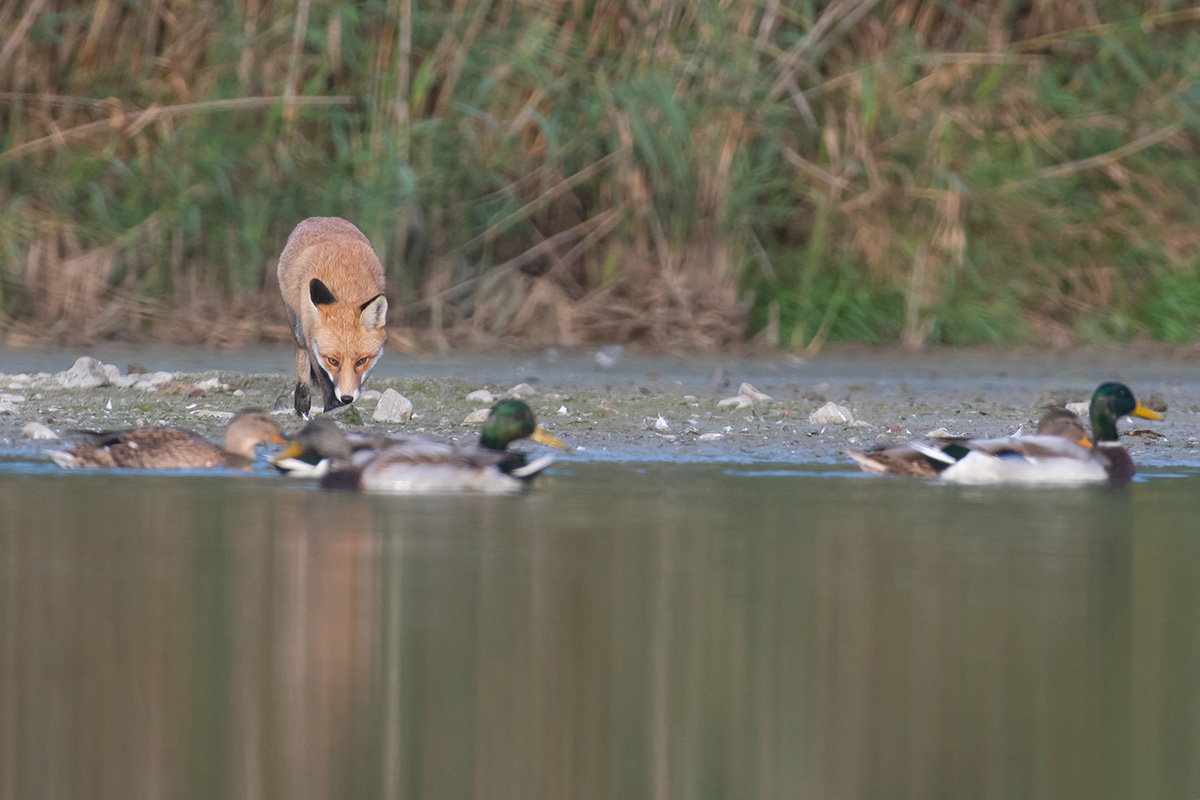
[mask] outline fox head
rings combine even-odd
[[[358,398],[364,381],[381,354],[386,337],[385,325],[388,305],[384,294],[377,294],[361,304],[356,304],[339,301],[321,280],[313,278],[309,285],[310,312],[305,325],[306,338],[314,364],[329,376],[342,403],[349,404]]]

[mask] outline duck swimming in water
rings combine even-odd
[[[518,399],[503,399],[493,406],[482,428],[479,445],[463,447],[436,442],[414,435],[392,436],[346,434],[331,420],[322,416],[307,424],[273,462],[281,471],[324,473],[320,483],[324,487],[395,493],[444,492],[511,492],[523,489],[555,459],[551,455],[530,460],[524,453],[507,450],[509,444],[523,438],[566,450],[566,446],[537,426],[530,406]]]
[[[254,460],[254,448],[265,441],[286,444],[280,435],[280,429],[271,415],[260,409],[242,409],[229,421],[222,448],[194,431],[172,426],[147,427],[108,431],[83,431],[84,441],[64,451],[50,451],[49,455],[58,465],[69,468],[205,469],[219,467],[241,469],[248,468]]]
[[[1162,415],[1141,405],[1127,386],[1117,382],[1106,382],[1096,389],[1089,404],[1089,414],[1095,445],[1072,438],[1074,430],[1069,421],[1056,414],[1033,436],[977,439],[954,438],[920,441],[883,447],[867,452],[846,450],[864,471],[881,474],[939,478],[944,481],[966,483],[1074,484],[1106,481],[1117,482],[1128,481],[1136,472],[1130,455],[1118,442],[1117,420],[1128,415],[1157,420],[1163,419]]]

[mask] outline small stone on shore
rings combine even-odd
[[[478,424],[486,421],[490,413],[490,408],[482,408],[471,412],[465,417],[461,424],[466,425]]]
[[[1086,401],[1085,402],[1071,403],[1066,404],[1065,408],[1080,417],[1081,419],[1085,420],[1089,419],[1090,403]]]
[[[412,402],[394,389],[388,388],[381,395],[373,415],[373,421],[392,422],[409,421],[412,417],[414,408]]]
[[[733,397],[725,398],[717,402],[718,408],[729,408],[736,410],[753,406],[754,402],[750,397],[740,394]]]
[[[809,423],[814,425],[829,424],[851,424],[855,421],[853,415],[849,408],[828,402],[809,415]]]
[[[749,398],[753,403],[757,403],[769,401],[774,398],[758,390],[752,385],[747,382],[743,382],[739,387],[737,394],[740,396]]]
[[[528,383],[520,383],[509,390],[505,396],[521,399],[537,395],[537,390]]]
[[[486,389],[480,389],[469,393],[466,397],[467,400],[488,404],[494,403],[495,399],[491,392]]]
[[[26,424],[23,428],[23,434],[25,438],[37,440],[55,440],[59,438],[58,434],[47,426],[39,422],[34,421]]]
[[[96,388],[109,384],[111,379],[109,372],[99,360],[86,356],[80,356],[70,369],[59,373],[55,376],[63,388],[70,389],[83,389]]]

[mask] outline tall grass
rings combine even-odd
[[[302,217],[331,213],[352,219],[373,240],[387,267],[397,339],[411,344],[639,342],[658,349],[699,350],[754,339],[810,352],[832,341],[970,344],[1037,340],[1063,344],[1150,336],[1188,340],[1200,318],[1200,137],[1200,12],[1182,2],[875,0],[643,0],[316,3],[33,0],[0,4],[0,305],[7,342],[149,337],[225,345],[286,336],[272,268],[289,230]]]

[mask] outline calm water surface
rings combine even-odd
[[[1159,798],[1200,796],[1200,536],[1196,520],[1197,471],[1161,472],[1121,491],[946,488],[799,466],[566,464],[531,495],[513,498],[390,498],[331,494],[269,476],[70,475],[48,469],[0,470],[0,798],[807,798]]]

